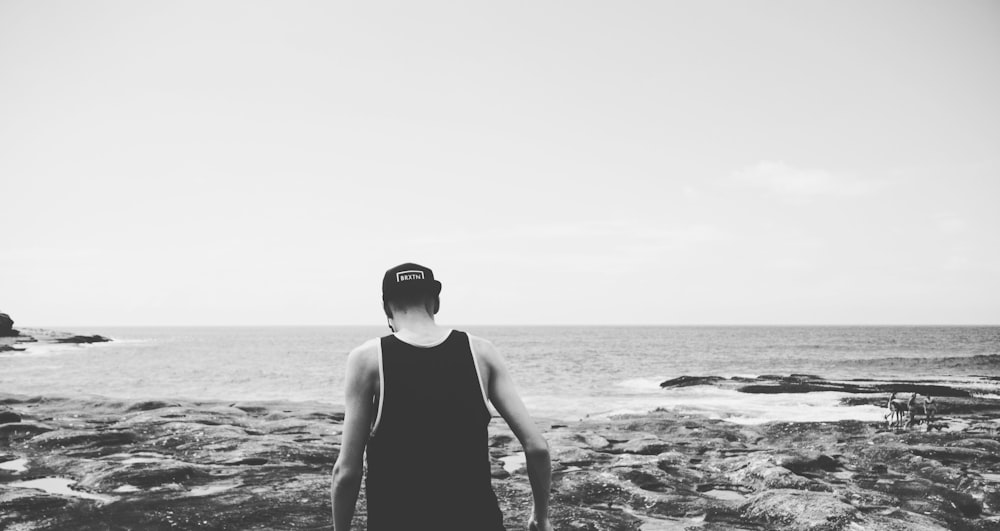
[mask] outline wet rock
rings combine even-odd
[[[19,414],[9,411],[0,411],[0,424],[17,423],[21,422],[22,418]]]
[[[84,335],[71,335],[73,336],[56,338],[55,337],[54,342],[59,343],[82,344],[98,343],[103,342],[108,342],[113,341],[109,338],[98,335],[92,335],[88,336]]]
[[[972,396],[969,391],[948,386],[918,382],[879,382],[868,380],[834,381],[827,380],[815,375],[795,374],[789,376],[773,375],[763,375],[754,380],[743,379],[739,382],[754,382],[747,385],[738,386],[737,391],[754,394],[777,394],[823,392],[831,391],[854,394],[866,394],[879,395],[860,400],[883,405],[889,393],[916,393],[921,396],[948,397],[962,397],[967,398]]]
[[[730,482],[749,488],[755,491],[771,489],[831,490],[827,486],[796,474],[790,470],[778,464],[779,459],[769,455],[757,455],[746,458],[736,459],[726,465],[732,470],[726,476]]]
[[[982,503],[969,494],[948,489],[943,488],[935,489],[935,494],[951,505],[956,510],[965,518],[977,518],[982,512]]]
[[[681,376],[660,383],[660,388],[669,388],[684,387],[702,385],[710,385],[726,379],[718,376]]]
[[[748,385],[742,386],[737,389],[740,392],[754,394],[795,394],[817,392],[869,393],[873,391],[857,385],[820,381],[816,382],[806,382],[795,380],[790,381],[779,381],[773,384],[766,384]]]
[[[859,511],[837,494],[784,489],[776,489],[762,492],[751,498],[742,508],[744,517],[751,520],[762,522],[770,526],[791,531],[802,530],[836,530],[844,527],[854,518]]]
[[[610,447],[611,445],[607,438],[595,433],[588,431],[574,432],[561,430],[547,435],[547,440],[550,446],[571,446],[581,448],[587,448],[597,450],[602,450]]]
[[[973,395],[968,391],[952,387],[932,384],[900,382],[902,383],[880,384],[873,387],[879,392],[886,393],[897,393],[901,394],[912,393],[917,393],[920,397],[932,396],[936,398],[938,397],[967,398]]]
[[[511,474],[505,469],[502,462],[498,461],[491,461],[491,477],[495,479],[504,479],[509,478]]]
[[[105,480],[114,485],[128,484],[141,488],[146,488],[166,484],[184,484],[197,475],[207,475],[207,473],[199,470],[190,464],[178,463],[165,463],[155,466],[148,466],[130,467],[108,476]]]
[[[9,315],[4,313],[0,313],[0,337],[7,337],[19,335],[17,331],[13,329],[14,322]]]
[[[961,461],[981,461],[993,462],[1000,461],[1000,454],[975,448],[967,448],[959,446],[951,446],[913,445],[908,448],[909,452],[918,456],[940,460]]]
[[[38,520],[40,515],[45,515],[64,510],[65,506],[70,502],[69,498],[46,493],[36,489],[20,488],[2,488],[0,492],[0,529],[9,529],[13,530],[22,529],[28,530],[39,529],[44,529],[44,527],[31,525],[30,523]]]
[[[550,453],[552,462],[564,467],[577,466],[589,466],[599,462],[604,462],[609,461],[611,457],[607,454],[599,453],[588,449],[570,446],[572,447],[550,447]]]
[[[656,455],[662,453],[671,449],[671,444],[657,438],[640,438],[631,440],[619,445],[615,445],[615,450],[626,453],[645,455]]]
[[[986,529],[997,520],[1000,503],[1000,441],[991,412],[975,419],[949,419],[962,428],[930,433],[919,430],[885,430],[883,425],[855,421],[767,424],[748,427],[661,410],[650,414],[571,423],[542,423],[554,464],[552,518],[557,529],[625,530],[694,527],[708,531],[790,529],[862,529],[874,531],[961,529]],[[8,513],[0,510],[0,528],[47,529],[255,529],[330,528],[329,472],[338,454],[342,427],[339,411],[291,404],[239,404],[97,400],[80,401],[0,396],[0,402],[23,410],[58,431],[0,438],[3,459],[28,458],[30,473],[80,479],[82,487],[117,500],[113,503],[76,499],[56,509],[41,508],[7,521]],[[490,426],[491,476],[509,529],[523,529],[523,518],[533,502],[525,473],[504,471],[502,458],[520,453],[520,446],[502,421],[495,419]],[[365,528],[363,491],[355,524]],[[987,408],[985,399],[970,398],[966,399],[971,406]],[[0,493],[12,476],[0,472]],[[5,427],[24,423],[0,424],[0,433],[16,433]],[[134,434],[116,441],[114,432]]]
[[[782,456],[777,460],[777,464],[797,474],[813,471],[836,471],[840,466],[837,460],[829,456],[817,453],[811,454],[795,454]]]
[[[647,471],[636,469],[630,469],[621,472],[620,477],[625,480],[630,482],[636,486],[643,490],[658,492],[662,492],[672,490],[668,482],[664,481],[663,473],[651,473]]]
[[[0,441],[5,441],[10,442],[14,440],[26,439],[48,432],[53,431],[54,428],[47,426],[31,422],[16,422],[10,423],[0,424]]]
[[[134,404],[125,409],[126,412],[141,411],[148,411],[158,409],[173,407],[179,407],[179,404],[175,403],[170,403],[162,401],[142,401]]]
[[[629,504],[632,497],[629,491],[607,477],[595,476],[588,474],[566,474],[560,481],[556,482],[555,497],[559,502],[579,506],[596,506],[604,508],[609,508],[616,505],[620,506]]]
[[[138,437],[135,433],[128,431],[109,430],[105,431],[60,429],[42,434],[31,439],[29,444],[39,449],[44,449],[74,447],[102,447],[128,445],[136,441]]]
[[[269,461],[265,458],[242,458],[240,459],[235,459],[222,462],[222,464],[229,466],[259,466],[267,464]]]
[[[506,446],[510,444],[514,441],[514,437],[511,434],[503,433],[501,434],[493,434],[489,436],[488,445],[493,448],[502,447]]]
[[[949,528],[929,517],[904,510],[891,510],[884,514],[864,515],[857,525],[857,529],[863,529],[867,531],[949,531]]]
[[[1000,455],[1000,441],[991,439],[975,438],[970,438],[966,439],[962,439],[946,443],[945,446],[954,447],[970,448],[982,450],[994,455]]]

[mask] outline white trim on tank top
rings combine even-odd
[[[372,427],[369,437],[374,436],[382,417],[383,406],[385,401],[384,398],[385,385],[383,365],[383,355],[381,343],[381,338],[375,340],[377,345],[378,368],[379,376],[379,393],[377,415]]]
[[[431,348],[439,345],[445,342],[451,335],[454,330],[449,328],[445,330],[444,336],[429,343],[416,343],[405,339],[401,336],[402,332],[396,332],[392,334],[402,342],[415,347],[422,348]]]
[[[479,385],[484,403],[488,411],[490,408],[486,390],[484,385],[479,363],[473,343],[473,335],[467,333],[467,336],[469,343],[470,352],[472,356],[477,376],[477,381]]]

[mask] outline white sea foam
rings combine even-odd
[[[660,383],[669,378],[663,377],[643,377],[641,378],[634,378],[618,382],[615,384],[619,387],[630,389],[643,390],[661,390]]]
[[[12,471],[16,474],[23,472],[27,470],[26,463],[27,465],[27,459],[23,458],[19,458],[11,461],[7,461],[0,464],[0,469]]]
[[[503,463],[503,467],[508,473],[513,474],[525,466],[526,462],[526,455],[522,452],[520,453],[500,458]]]
[[[92,343],[56,343],[45,341],[22,343],[18,344],[19,348],[24,348],[24,351],[14,352],[16,355],[43,357],[64,354],[70,352],[76,352],[93,349],[102,349],[110,347],[122,347],[150,342],[152,340],[146,339],[118,339],[105,336],[112,340]]]
[[[239,486],[243,483],[239,482],[227,482],[225,483],[219,483],[192,488],[187,494],[189,496],[206,496],[215,494],[226,491]]]
[[[677,389],[658,389],[655,394],[636,396],[608,396],[570,399],[556,396],[526,397],[530,408],[540,416],[549,416],[557,418],[573,418],[572,413],[584,409],[592,412],[586,417],[603,418],[626,414],[642,414],[657,409],[664,409],[683,414],[694,414],[741,424],[757,424],[774,421],[803,422],[835,421],[844,420],[877,421],[883,419],[884,409],[876,406],[842,406],[840,400],[850,394],[835,392],[822,392],[795,394],[751,394],[708,386],[693,386]]]
[[[66,343],[42,343],[38,344],[24,344],[25,350],[17,354],[24,356],[43,357],[57,355],[84,349],[89,345]]]
[[[797,394],[748,394],[732,390],[704,388],[698,390],[680,389],[664,392],[665,403],[662,407],[680,412],[700,414],[740,424],[756,424],[773,421],[808,422],[850,420],[872,421],[881,420],[884,413],[883,409],[875,406],[842,406],[839,400],[851,395],[837,392],[821,392]]]
[[[150,457],[130,457],[132,458],[123,459],[120,464],[128,465],[135,464],[154,463],[163,461],[163,459],[154,458]]]
[[[17,487],[34,489],[56,494],[99,501],[105,503],[110,503],[116,499],[113,497],[80,491],[71,488],[69,487],[77,482],[70,479],[55,477],[48,477],[33,480],[9,483],[8,487]]]

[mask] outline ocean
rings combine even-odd
[[[709,386],[661,389],[659,382],[682,375],[754,376],[766,374],[812,374],[832,379],[872,378],[893,380],[976,381],[985,396],[1000,396],[1000,383],[981,380],[980,376],[1000,376],[1000,326],[872,326],[868,327],[824,326],[456,326],[491,340],[507,359],[512,374],[531,412],[538,417],[569,420],[667,408],[742,423],[788,420],[880,419],[884,411],[872,406],[840,406],[842,394],[829,392],[792,395],[751,395]],[[386,333],[385,327],[107,327],[66,329],[75,333],[100,334],[115,339],[112,343],[85,345],[28,345],[28,351],[0,353],[0,392],[65,397],[90,396],[130,399],[257,400],[306,401],[343,404],[344,361],[350,349],[366,340]]]

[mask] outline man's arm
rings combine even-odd
[[[373,412],[372,407],[378,376],[377,346],[372,343],[367,343],[351,352],[348,356],[346,366],[345,413],[340,453],[333,470],[331,486],[332,511],[335,531],[349,531],[361,484],[363,472],[363,456],[371,428]]]
[[[532,490],[534,505],[533,514],[529,524],[529,529],[541,531],[551,531],[551,525],[548,518],[548,505],[551,481],[551,465],[548,445],[541,432],[532,419],[517,391],[503,359],[490,342],[474,337],[476,351],[486,363],[488,370],[488,395],[491,402],[505,420],[525,450],[526,466]]]

